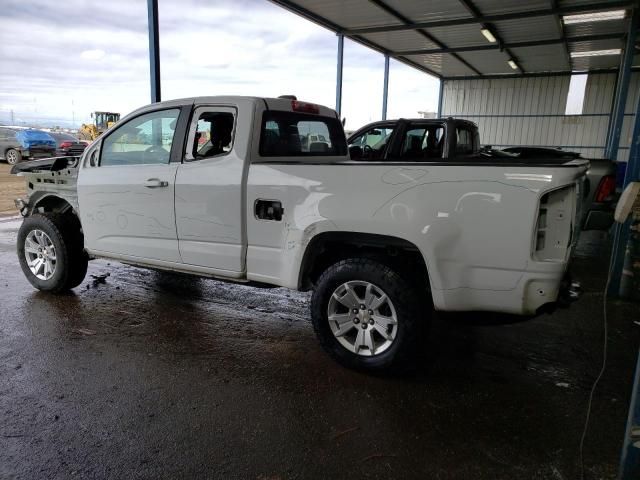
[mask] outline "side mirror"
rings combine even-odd
[[[346,122],[346,117],[343,117],[341,122],[343,127],[345,126]]]

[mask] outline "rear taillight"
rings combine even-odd
[[[70,141],[65,141],[60,144],[60,148],[69,148],[74,143]]]
[[[616,183],[615,176],[611,175],[607,175],[602,178],[599,184],[595,193],[594,201],[598,203],[604,202],[611,196],[615,193]]]
[[[545,193],[541,198],[539,204],[533,255],[534,259],[538,261],[562,261],[566,259],[567,252],[571,245],[576,212],[576,190],[574,186],[568,186]]]

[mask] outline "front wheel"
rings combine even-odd
[[[12,148],[7,150],[5,154],[5,158],[6,160],[9,165],[14,165],[18,163],[22,160],[22,156],[20,151]]]
[[[82,282],[87,272],[88,256],[84,250],[83,237],[78,219],[74,216],[49,213],[35,214],[25,219],[18,233],[17,253],[23,273],[31,284],[37,289],[56,293],[68,290],[77,286]]]
[[[425,295],[402,275],[388,266],[370,259],[348,259],[339,262],[328,268],[321,276],[313,293],[311,304],[311,313],[314,329],[324,349],[341,364],[350,368],[381,372],[403,369],[413,361],[422,340],[431,309],[429,303],[422,300]]]

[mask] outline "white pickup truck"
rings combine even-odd
[[[312,291],[311,314],[314,328],[324,348],[342,364],[355,368],[384,370],[406,365],[421,344],[431,311],[489,311],[530,316],[558,300],[577,231],[582,181],[589,164],[584,160],[564,160],[519,163],[502,159],[494,164],[468,149],[470,136],[478,133],[473,125],[443,123],[434,140],[445,144],[445,154],[436,159],[351,158],[339,118],[331,109],[289,98],[199,97],[152,104],[129,114],[86,149],[81,158],[18,164],[13,171],[27,178],[29,197],[15,201],[25,218],[18,237],[18,255],[25,276],[39,290],[59,292],[81,284],[90,259],[101,257],[149,268],[182,272],[237,282],[252,282]],[[321,138],[325,140],[304,146],[302,139]]]

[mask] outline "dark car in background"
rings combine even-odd
[[[49,135],[55,139],[57,145],[56,150],[56,156],[81,156],[88,145],[87,142],[79,140],[74,136],[70,134],[61,132],[50,132]]]
[[[0,160],[4,160],[9,164],[14,165],[22,160],[52,157],[56,155],[56,142],[48,133],[38,130],[25,128],[5,127],[0,127]]]

